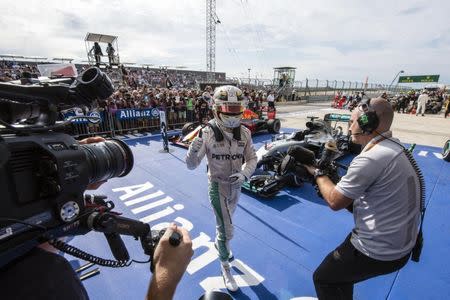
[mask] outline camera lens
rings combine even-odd
[[[134,161],[133,155],[130,148],[123,141],[115,139],[112,139],[102,142],[91,144],[79,145],[84,150],[87,160],[89,179],[89,184],[107,180],[114,177],[122,177],[128,174],[132,169]]]
[[[71,104],[81,104],[90,107],[92,106],[92,102],[96,99],[105,99],[112,95],[114,91],[113,85],[109,77],[104,73],[97,68],[88,68],[81,76],[77,78],[76,82],[71,87],[74,96],[71,100]]]

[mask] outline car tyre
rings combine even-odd
[[[450,162],[450,140],[447,140],[445,144],[444,145],[442,153],[443,159],[448,162]]]
[[[191,122],[189,122],[185,124],[182,128],[182,135],[185,136],[195,129],[195,124]]]
[[[281,123],[279,119],[271,119],[267,121],[267,126],[269,133],[279,133],[279,132],[281,128]]]

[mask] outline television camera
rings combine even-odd
[[[265,192],[270,193],[275,193],[284,186],[289,184],[293,177],[299,178],[303,182],[309,182],[315,185],[318,196],[322,197],[320,191],[315,183],[314,177],[308,173],[304,165],[309,165],[314,166],[319,169],[322,174],[327,174],[335,185],[340,179],[338,172],[338,168],[348,169],[346,168],[348,167],[335,160],[339,155],[339,151],[334,140],[330,140],[324,144],[323,149],[319,158],[316,158],[316,154],[311,150],[301,146],[297,145],[290,146],[278,167],[278,176],[275,176],[272,184],[266,184],[265,188]]]
[[[152,231],[148,224],[121,216],[113,210],[115,205],[103,196],[93,196],[84,194],[89,184],[99,183],[114,177],[122,177],[127,175],[133,167],[133,155],[129,147],[122,141],[113,139],[98,143],[81,145],[72,137],[62,131],[77,116],[63,122],[57,122],[58,111],[78,106],[94,107],[97,99],[105,99],[113,93],[113,86],[109,78],[97,68],[90,68],[76,78],[53,79],[49,81],[28,85],[22,85],[11,83],[0,83],[0,129],[0,189],[3,195],[0,204],[0,268],[42,243],[48,242],[55,247],[74,256],[103,266],[120,267],[129,265],[132,261],[120,235],[129,235],[139,239],[145,254],[149,255],[149,261],[152,265],[154,250],[164,231]],[[85,234],[91,230],[103,232],[116,260],[102,259],[86,253],[59,240],[60,237]],[[175,232],[170,239],[171,245],[176,246],[181,242],[181,236]]]

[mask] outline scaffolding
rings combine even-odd
[[[276,87],[275,89],[277,97],[284,97],[285,100],[289,98],[293,90],[295,79],[296,67],[275,67],[274,70],[273,86]]]

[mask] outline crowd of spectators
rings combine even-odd
[[[39,72],[35,63],[19,63],[11,61],[0,61],[0,82],[6,82],[19,79],[23,77],[24,72],[29,74],[32,76],[37,78],[39,76]]]
[[[209,85],[204,91],[197,88],[166,88],[158,86],[154,87],[153,88],[146,84],[133,88],[129,86],[122,86],[107,99],[99,103],[99,108],[114,114],[119,109],[134,109],[157,108],[166,110],[169,124],[178,124],[188,122],[203,122],[211,117],[212,113],[211,111],[212,105],[211,101],[213,90]],[[249,109],[255,112],[260,112],[266,101],[272,99],[265,92],[259,91],[244,89],[244,97],[247,101]],[[273,107],[273,99],[271,105]]]
[[[204,91],[197,88],[169,88],[157,86],[153,88],[145,84],[134,88],[125,85],[121,86],[107,99],[98,101],[98,107],[94,109],[103,114],[103,118],[110,118],[112,122],[110,126],[114,127],[114,130],[120,134],[138,131],[154,131],[159,129],[159,118],[137,118],[130,120],[123,120],[117,117],[116,113],[120,110],[139,110],[152,109],[156,108],[165,111],[169,129],[180,128],[185,124],[189,122],[200,123],[205,123],[213,117],[212,112],[212,100],[213,89],[207,85]],[[244,88],[243,92],[248,104],[248,109],[252,111],[258,115],[262,115],[264,106],[274,107],[274,101],[273,93],[266,94],[262,91],[249,90]],[[83,128],[86,126],[75,126],[75,135],[83,135],[83,132],[78,132],[85,130],[84,134],[89,134],[110,131],[99,124],[88,124],[89,128]],[[89,110],[85,107],[83,108],[73,108],[78,112],[72,112],[67,115],[87,115]]]
[[[194,88],[198,86],[200,82],[206,81],[206,72],[185,71],[179,72],[175,70],[140,68],[126,68],[120,65],[123,84],[132,88],[135,89],[145,85],[153,87],[160,86],[164,86],[168,83],[170,87],[179,88]],[[109,69],[108,72],[113,78],[115,73],[114,69]]]

